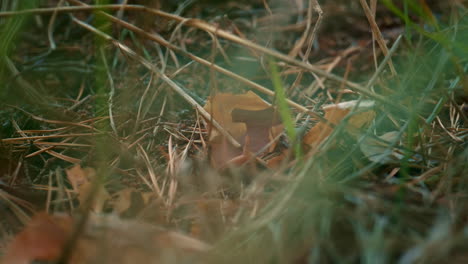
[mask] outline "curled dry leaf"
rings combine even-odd
[[[346,128],[352,135],[357,130],[369,124],[375,117],[375,111],[371,109],[374,105],[374,101],[349,101],[345,102],[324,106],[325,115],[324,117],[330,124],[321,121],[318,123],[307,132],[303,139],[303,143],[311,147],[315,147],[326,139],[333,131],[332,125],[338,125],[350,112],[354,107],[355,109],[357,103],[359,103],[358,110],[357,108],[358,113],[352,115],[347,122]]]
[[[211,249],[209,245],[199,240],[183,234],[163,229],[163,228],[140,222],[123,220],[117,217],[91,214],[87,225],[76,242],[76,246],[73,248],[69,263],[74,264],[97,263],[127,264],[134,263],[202,263],[197,261],[203,253]],[[72,233],[74,222],[70,216],[52,216],[45,213],[40,213],[34,217],[24,230],[17,235],[9,245],[1,263],[6,264],[29,264],[35,261],[53,262],[59,258],[66,244]]]
[[[209,98],[204,108],[211,114],[213,118],[243,146],[244,150],[255,153],[263,148],[282,132],[283,127],[280,121],[279,116],[273,108],[259,96],[249,90],[246,94],[219,93]],[[243,150],[232,147],[220,133],[213,128],[211,132],[209,140],[211,147],[212,164],[217,167],[222,166],[232,159],[242,155]],[[270,145],[270,149],[274,148],[275,144]],[[246,139],[248,137],[248,145]]]
[[[83,206],[92,188],[92,181],[96,176],[96,171],[92,168],[83,168],[82,169],[80,165],[76,165],[66,170],[67,177],[73,187],[74,191],[78,193],[78,199],[80,203],[80,206]],[[101,212],[103,208],[104,204],[110,197],[110,196],[104,187],[100,186],[96,197],[92,206],[92,209],[96,212]]]

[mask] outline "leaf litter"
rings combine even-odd
[[[406,100],[394,101],[400,90],[387,86],[383,70],[388,63],[393,74],[402,71],[386,46],[391,37],[380,18],[390,16],[377,2],[361,3],[379,48],[370,48],[369,27],[359,28],[360,18],[350,13],[343,16],[358,22],[351,28],[366,36],[317,34],[317,28],[312,28],[314,11],[319,13],[317,24],[322,24],[322,10],[316,1],[296,1],[300,12],[281,14],[295,19],[284,19],[293,27],[274,27],[280,37],[276,40],[245,29],[271,20],[294,3],[285,3],[282,8],[272,10],[264,0],[265,13],[250,13],[250,3],[228,23],[222,20],[185,19],[177,14],[198,17],[195,7],[180,5],[175,14],[136,5],[102,7],[94,13],[107,19],[112,30],[83,20],[96,8],[75,0],[69,0],[67,6],[55,6],[51,9],[26,11],[41,17],[44,12],[65,13],[69,19],[66,26],[76,27],[106,40],[100,51],[87,48],[97,44],[85,39],[61,41],[69,36],[50,26],[46,31],[51,49],[78,52],[83,64],[92,64],[95,75],[70,67],[69,78],[56,77],[48,60],[57,54],[53,51],[42,57],[30,50],[45,51],[31,42],[9,59],[9,71],[21,91],[49,89],[41,100],[49,103],[35,107],[32,100],[11,100],[2,112],[9,116],[4,123],[8,131],[2,131],[2,156],[18,159],[17,165],[0,176],[0,206],[5,209],[5,219],[31,219],[21,232],[2,222],[2,230],[17,234],[4,249],[3,263],[28,263],[32,261],[57,261],[73,245],[68,263],[197,263],[244,262],[255,259],[260,263],[296,263],[345,261],[360,262],[364,259],[374,263],[378,258],[404,261],[429,260],[433,254],[444,260],[449,252],[463,256],[458,250],[466,239],[460,233],[443,231],[454,242],[440,251],[429,250],[440,241],[430,235],[451,222],[441,216],[434,227],[430,223],[443,209],[459,221],[465,218],[462,192],[458,192],[466,162],[463,147],[466,131],[465,102],[450,89],[449,99],[435,107],[429,118]],[[278,76],[286,83],[284,103],[293,108],[296,126],[308,115],[313,125],[304,122],[306,130],[300,142],[305,152],[303,161],[295,157],[287,138],[273,92],[261,84],[271,81],[271,73],[263,74],[263,54],[277,58]],[[27,206],[14,197],[25,184],[29,190],[46,192],[45,213],[31,214]],[[361,73],[372,64],[361,54],[371,51],[377,70],[366,86],[360,86]],[[249,79],[237,74],[232,61],[260,62],[245,68],[260,74]],[[40,79],[20,68],[28,57],[42,65]],[[166,21],[157,25],[136,25],[143,13]],[[422,91],[418,101],[431,107],[437,99]],[[301,39],[290,45],[279,41],[294,35],[297,28]],[[323,12],[343,12],[332,8],[347,4],[326,2]],[[212,47],[207,60],[203,59],[201,46]],[[195,109],[185,122],[181,109]],[[153,54],[146,41],[157,43],[157,52]],[[83,206],[91,193],[95,196],[90,207]],[[333,73],[343,68],[347,62],[344,78]],[[193,28],[210,32],[211,41]],[[393,75],[392,81],[404,87],[405,83]],[[413,117],[405,116],[407,109],[416,109]],[[273,105],[255,93],[271,97]],[[238,56],[238,45],[248,51]],[[93,87],[94,81],[108,93]],[[399,246],[388,244],[389,240],[399,241]],[[380,51],[386,56],[379,66]],[[378,243],[368,247],[368,238]],[[24,196],[26,202],[31,202],[33,196]],[[71,85],[78,90],[60,89]],[[124,28],[120,37],[112,35]],[[432,81],[425,90],[436,87]],[[199,99],[207,97],[205,107]],[[247,182],[245,174],[254,174]],[[425,14],[432,7],[425,4]],[[431,16],[431,26],[438,22]],[[91,192],[95,183],[99,191]],[[260,164],[261,169],[248,170]],[[165,8],[175,3],[162,3]],[[325,18],[323,26],[330,29]]]

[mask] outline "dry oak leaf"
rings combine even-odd
[[[241,94],[219,93],[209,98],[204,108],[212,117],[216,121],[243,146],[245,151],[256,152],[263,148],[283,131],[283,126],[279,120],[279,116],[271,105],[251,91]],[[238,149],[231,146],[223,136],[214,127],[211,132],[209,140],[211,147],[212,162],[218,167],[237,157],[243,153],[243,149]],[[269,150],[273,149],[276,145],[272,144]],[[246,137],[250,141],[246,144]]]
[[[92,168],[83,168],[79,165],[76,165],[66,170],[67,177],[73,187],[74,191],[78,193],[78,199],[80,203],[80,206],[83,206],[92,188],[92,181],[96,176],[96,171]],[[100,186],[92,207],[95,212],[101,212],[103,208],[104,204],[110,197],[104,186]]]
[[[357,130],[369,124],[375,117],[375,111],[371,108],[375,105],[373,101],[360,101],[354,100],[352,101],[345,102],[329,105],[323,107],[325,114],[324,118],[333,125],[338,125],[356,106],[359,102],[357,109],[358,113],[354,114],[347,120],[346,130],[352,134]],[[333,127],[325,122],[320,121],[306,133],[303,139],[303,143],[311,147],[315,147],[326,139],[333,131]]]

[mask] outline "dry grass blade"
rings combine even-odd
[[[33,143],[37,145],[44,145],[53,147],[56,146],[61,146],[78,147],[90,147],[93,145],[85,144],[74,143],[58,142],[45,142],[37,141]]]
[[[27,212],[26,211],[22,209],[24,208],[30,212],[33,212],[34,210],[31,205],[27,202],[20,199],[16,197],[11,195],[0,188],[0,198],[4,203],[8,205],[11,210],[13,211],[20,221],[24,224],[28,223],[30,219]],[[22,205],[23,208],[21,208]]]
[[[17,77],[15,79],[19,86],[25,91],[25,95],[26,95],[24,98],[40,104],[45,104],[45,100],[39,93],[30,83],[23,79],[18,70],[15,66],[13,62],[7,57],[4,58],[7,67],[12,74],[12,75]]]
[[[293,48],[288,55],[292,57],[296,57],[297,55],[303,47],[307,41],[307,50],[304,57],[304,60],[307,60],[316,37],[317,31],[319,30],[321,23],[323,19],[323,12],[317,0],[309,0],[309,5],[307,13],[306,29],[305,29],[303,34],[300,39],[296,41],[296,43]],[[312,11],[314,8],[318,15],[316,23],[312,29]]]
[[[205,110],[191,97],[180,87],[166,75],[160,71],[157,67],[147,60],[140,56],[132,50],[127,46],[117,41],[110,36],[83,22],[73,17],[73,21],[79,25],[85,28],[111,42],[118,48],[130,57],[138,61],[149,70],[160,76],[162,80],[166,82],[174,91],[182,97],[196,109],[201,113],[206,120],[213,124],[213,126],[217,129],[228,139],[229,143],[236,147],[240,147],[241,145],[223,128],[214,120],[211,117],[209,113]]]
[[[98,13],[102,15],[114,22],[132,31],[156,42],[159,44],[177,52],[197,62],[221,73],[243,83],[249,87],[267,95],[274,97],[275,95],[273,91],[263,86],[235,73],[224,68],[216,64],[204,59],[197,56],[165,40],[165,39],[158,35],[150,33],[132,24],[122,20],[116,17],[103,12]],[[305,107],[293,101],[288,99],[287,101],[290,106],[296,109],[301,112],[305,112],[314,117],[320,120],[321,116],[311,111]],[[188,18],[179,22],[182,24],[188,23]],[[84,5],[81,1],[72,1],[79,4]]]
[[[115,123],[114,118],[113,111],[115,88],[113,77],[111,73],[110,72],[105,55],[104,51],[101,47],[100,52],[102,59],[102,60],[106,73],[109,82],[110,90],[108,101],[108,108],[110,124],[111,127],[116,136],[118,136],[118,132]]]
[[[158,183],[156,174],[153,168],[150,160],[148,155],[144,149],[140,144],[137,144],[140,156],[142,157],[144,161],[151,179],[153,185],[152,186],[154,190],[157,194],[159,197],[163,197],[161,188],[160,188]]]
[[[395,41],[393,45],[387,54],[378,67],[375,72],[369,80],[365,87],[366,89],[370,89],[374,84],[377,80],[377,79],[382,72],[385,67],[386,63],[390,61],[392,56],[399,46],[400,42],[402,38],[402,35],[400,35]]]
[[[8,143],[19,144],[19,142],[26,141],[35,140],[49,139],[58,138],[73,138],[86,136],[90,136],[97,135],[94,133],[84,133],[64,134],[51,135],[39,136],[27,136],[25,131],[21,131],[23,132],[25,136],[24,137],[10,138],[1,139],[2,143]],[[18,142],[18,143],[14,143],[17,142]]]
[[[226,39],[256,51],[266,54],[284,61],[308,71],[312,72],[344,84],[351,89],[364,95],[393,107],[398,108],[400,105],[388,100],[384,97],[364,88],[360,85],[346,80],[334,74],[325,71],[313,65],[294,59],[294,58],[271,49],[266,48],[251,41],[241,38],[198,19],[189,19],[165,12],[141,6],[121,5],[110,5],[108,6],[100,6],[103,8],[113,9],[124,8],[130,10],[139,10],[143,11],[182,23],[187,26],[191,26],[203,30],[212,34]],[[99,6],[87,6],[82,2],[75,0],[68,0],[70,2],[81,5],[81,9],[77,6],[76,11],[72,8],[36,9],[28,13],[46,13],[58,11],[63,12],[79,11],[79,10],[91,10],[98,9]],[[20,12],[11,13],[10,11],[2,14],[8,16],[19,14]],[[210,66],[212,64],[208,62]]]
[[[126,9],[141,10],[146,8],[140,5],[127,5],[115,4],[113,5],[103,5],[81,6],[83,7],[75,6],[61,6],[49,8],[41,8],[31,9],[16,11],[6,11],[0,12],[0,17],[7,17],[20,15],[35,14],[45,14],[63,12],[67,13],[68,12],[88,11],[99,10],[115,10]]]
[[[39,145],[34,144],[39,148],[39,149],[55,157],[73,164],[78,164],[82,161],[79,159],[77,159],[51,150],[54,147],[46,147]],[[24,137],[26,137],[28,136],[24,133],[22,131],[19,126],[14,119],[12,122],[18,133]],[[40,153],[35,153],[38,154]]]
[[[88,125],[83,124],[83,122],[76,123],[74,122],[64,121],[56,120],[52,120],[44,118],[38,116],[28,112],[20,108],[14,106],[10,106],[17,109],[32,117],[34,119],[38,121],[44,122],[52,124],[65,125],[70,126],[74,126],[81,127],[96,131],[97,130],[93,127]]]
[[[382,34],[375,20],[375,18],[373,14],[366,1],[367,0],[360,0],[360,2],[362,6],[370,25],[372,30],[373,35],[376,39],[379,46],[385,56],[387,56],[389,52]],[[397,74],[392,62],[391,59],[388,62],[390,68],[393,75],[396,76]]]
[[[397,108],[400,106],[371,91],[366,89],[360,85],[346,80],[334,74],[325,71],[313,65],[295,59],[279,52],[254,43],[249,40],[243,39],[228,32],[220,29],[203,21],[196,19],[192,19],[186,22],[186,19],[179,16],[174,15],[158,10],[149,9],[148,12],[170,19],[180,22],[185,22],[186,25],[195,27],[210,33],[241,45],[256,51],[266,54],[284,61],[308,71],[315,73],[340,83],[344,83],[348,87],[353,90],[378,101]]]
[[[57,11],[58,10],[54,11],[48,25],[48,38],[51,51],[56,49],[56,45],[53,36],[53,28],[57,15]],[[57,3],[57,8],[59,8],[63,4],[65,0],[60,0],[58,4]]]

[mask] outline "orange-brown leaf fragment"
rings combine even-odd
[[[275,111],[271,106],[255,93],[249,91],[244,94],[219,93],[209,98],[204,108],[211,114],[213,119],[215,120],[244,147],[244,151],[257,152],[267,145],[274,138],[282,132],[283,128]],[[239,149],[232,147],[221,134],[213,128],[210,135],[209,141],[211,148],[211,152],[212,162],[214,166],[219,167],[224,165],[229,161],[243,154],[243,149]],[[246,145],[246,138],[248,135],[249,141]],[[270,147],[274,149],[274,144]]]
[[[210,249],[210,245],[198,239],[154,225],[140,221],[132,221],[119,218],[114,215],[92,214],[88,218],[87,225],[80,232],[67,263],[72,264],[101,263],[117,263],[122,264],[145,263],[203,263],[193,261]],[[6,253],[0,263],[5,264],[30,264],[34,261],[41,261],[41,263],[55,263],[60,257],[65,246],[73,231],[73,218],[66,216],[49,215],[45,213],[40,213],[34,217],[26,227],[14,239],[7,248]]]
[[[7,264],[28,264],[35,260],[50,261],[56,260],[60,255],[65,244],[71,232],[72,226],[72,219],[67,216],[51,216],[45,213],[39,213],[33,217],[26,227],[17,235],[7,248],[6,253],[1,263]]]
[[[248,110],[236,108],[231,112],[232,120],[235,122],[240,122],[245,123],[246,127],[246,135],[244,141],[245,149],[251,152],[258,152],[272,140],[278,134],[274,132],[282,132],[280,131],[273,131],[273,127],[281,125],[281,123],[279,115],[275,108],[269,107],[261,110]],[[247,143],[247,138],[249,139],[248,144]]]
[[[356,105],[359,101],[351,101],[347,102],[344,102],[337,104],[328,105],[324,107],[325,114],[324,118],[331,124],[322,121],[318,123],[307,132],[303,139],[303,143],[312,147],[316,146],[328,137],[333,131],[332,125],[338,125],[350,112]],[[355,114],[349,118],[346,128],[349,132],[353,133],[356,129],[360,129],[370,123],[374,119],[375,115],[374,110],[370,109],[374,104],[372,101],[360,101],[358,108],[359,113]]]
[[[92,181],[96,176],[96,171],[92,168],[83,168],[79,165],[76,165],[66,170],[67,177],[72,185],[74,190],[78,193],[78,199],[80,202],[80,206],[83,206],[92,188]],[[98,191],[97,196],[94,200],[92,207],[95,212],[99,212],[102,211],[103,205],[106,200],[110,197],[108,193],[102,185]]]

